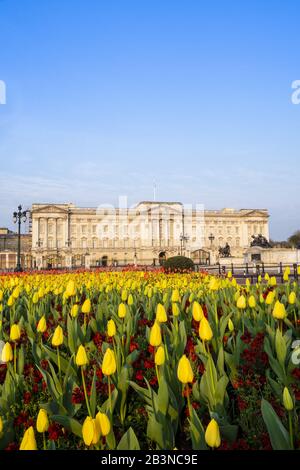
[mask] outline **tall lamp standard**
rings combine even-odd
[[[211,246],[212,247],[213,242],[215,238],[213,234],[212,235],[212,232],[208,238],[210,240]]]
[[[183,234],[181,234],[180,237],[180,254],[182,257],[183,251],[183,250],[185,247],[185,241],[186,243],[189,239],[189,237]]]
[[[14,223],[18,223],[18,234],[17,255],[17,264],[15,270],[15,272],[22,272],[23,270],[21,264],[21,221],[25,222],[27,219],[27,215],[26,211],[22,211],[22,207],[20,204],[18,207],[18,211],[13,213],[13,219]]]

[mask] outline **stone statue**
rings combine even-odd
[[[224,248],[220,247],[219,248],[219,253],[220,257],[222,257],[227,258],[231,256],[230,247],[230,246],[227,242]]]
[[[268,241],[262,234],[258,234],[257,236],[253,235],[252,236],[252,241],[250,244],[251,247],[255,247],[256,246],[264,248],[271,248],[271,244]]]

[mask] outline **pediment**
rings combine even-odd
[[[241,215],[244,217],[269,217],[269,216],[268,212],[264,210],[254,209],[248,211]]]
[[[67,214],[68,210],[68,209],[57,205],[47,204],[48,205],[40,206],[33,208],[31,212],[35,214],[38,213],[56,213]]]

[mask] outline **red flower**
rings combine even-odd
[[[145,360],[144,363],[144,367],[147,369],[152,369],[154,366],[154,361],[149,360]]]
[[[9,443],[7,447],[4,449],[7,451],[18,451],[19,449],[19,444],[15,443],[16,442],[13,442]]]
[[[72,398],[71,400],[73,404],[79,404],[83,402],[85,398],[84,396],[84,392],[78,387],[77,387],[73,390],[72,394]]]
[[[48,436],[50,440],[57,441],[62,434],[63,434],[61,429],[59,425],[56,423],[51,423],[48,429]]]
[[[143,377],[144,378],[142,370],[138,370],[135,376],[136,380],[139,381],[143,381]]]
[[[31,393],[28,391],[24,393],[23,398],[24,403],[26,404],[30,403],[31,397]]]

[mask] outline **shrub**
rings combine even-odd
[[[194,271],[194,262],[189,258],[182,256],[175,256],[167,259],[163,264],[165,271],[172,272],[179,272]]]

